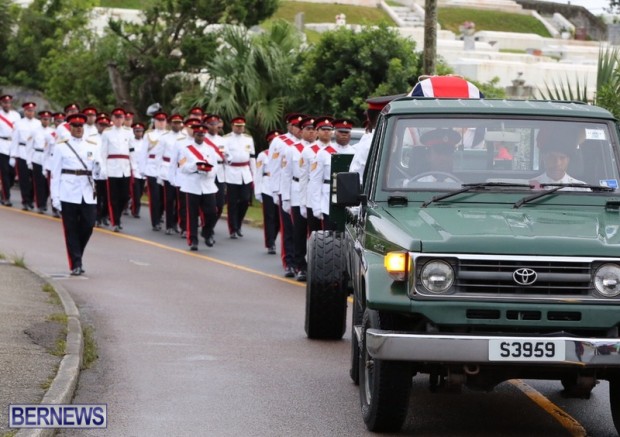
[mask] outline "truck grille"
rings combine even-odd
[[[508,259],[508,257],[486,258],[477,258],[470,256],[463,258],[440,258],[453,266],[456,276],[450,295],[464,297],[505,297],[548,298],[586,298],[590,296],[592,288],[593,265],[591,261],[577,262],[569,261],[565,258],[544,260],[532,260],[522,257],[518,259]],[[417,294],[438,296],[427,291],[422,285],[419,273],[426,263],[439,258],[424,256],[420,256],[415,259],[416,273],[415,289]]]

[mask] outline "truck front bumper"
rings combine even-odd
[[[365,342],[368,352],[373,358],[385,360],[449,363],[489,363],[498,364],[521,363],[532,363],[550,365],[573,365],[593,367],[620,366],[620,339],[614,338],[540,337],[484,336],[432,334],[413,334],[404,332],[367,329]],[[552,359],[538,359],[534,356],[516,358],[507,353],[507,357],[497,358],[497,344],[529,343],[534,344],[554,343],[564,350],[563,356]],[[356,335],[361,336],[363,331],[357,326]]]

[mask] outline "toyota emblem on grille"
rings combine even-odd
[[[533,269],[527,268],[522,268],[515,270],[513,274],[513,278],[516,283],[520,285],[528,286],[533,284],[537,279],[537,273]]]

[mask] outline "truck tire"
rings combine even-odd
[[[368,353],[366,346],[366,330],[370,328],[381,329],[393,329],[389,315],[372,310],[366,309],[364,313],[360,348],[359,369],[359,384],[361,407],[363,419],[368,429],[373,432],[397,432],[402,426],[407,414],[411,387],[412,373],[410,364],[405,362],[379,360],[371,357]]]
[[[345,333],[346,327],[347,279],[345,265],[345,259],[343,251],[344,243],[337,233],[329,231],[314,231],[308,241],[308,264],[306,288],[306,309],[305,330],[308,337],[312,339],[341,339]]]

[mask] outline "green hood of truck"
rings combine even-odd
[[[588,207],[581,209],[566,208],[561,210],[540,207],[514,210],[506,207],[487,207],[458,206],[421,208],[417,207],[379,207],[368,215],[367,236],[375,246],[380,246],[377,242],[382,241],[392,243],[384,246],[390,247],[394,244],[405,249],[429,253],[463,253],[611,257],[620,257],[620,214],[606,211],[604,207]]]

